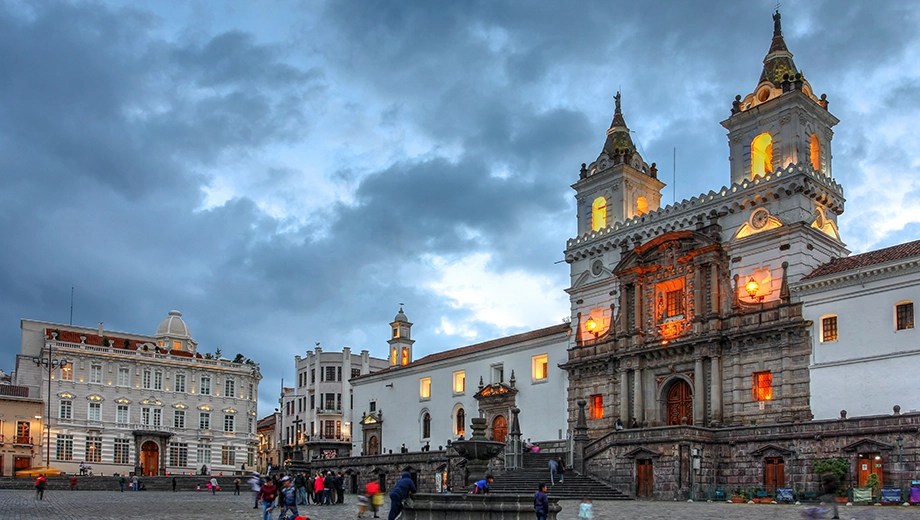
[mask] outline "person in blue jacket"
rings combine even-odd
[[[491,475],[487,475],[485,478],[474,483],[473,494],[481,494],[488,495],[490,491],[489,486],[494,480]]]
[[[397,483],[395,487],[390,491],[389,496],[391,503],[390,510],[388,516],[388,520],[395,520],[400,514],[403,508],[402,501],[407,498],[413,493],[417,493],[417,488],[411,478],[411,474],[407,471],[402,474],[401,478]]]

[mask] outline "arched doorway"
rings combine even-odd
[[[683,380],[679,380],[671,385],[667,395],[667,425],[678,425],[682,424],[682,419],[686,418],[686,424],[692,424],[693,411],[692,394],[690,384]]]
[[[499,442],[505,442],[507,434],[507,421],[504,416],[498,415],[493,419],[492,428],[492,440]]]
[[[159,465],[159,447],[157,443],[153,441],[147,441],[142,444],[141,451],[141,464],[143,468],[143,474],[147,476],[154,476],[158,475]]]
[[[379,454],[379,443],[376,435],[371,435],[368,440],[367,455],[375,455]]]

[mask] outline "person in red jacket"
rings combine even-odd
[[[315,478],[314,485],[314,492],[315,494],[314,499],[314,503],[319,505],[323,505],[324,485],[324,480],[322,475],[318,474]]]
[[[257,497],[262,504],[263,510],[263,520],[271,520],[271,516],[274,506],[274,500],[276,499],[278,490],[273,481],[269,477],[261,487]]]

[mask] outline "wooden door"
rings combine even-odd
[[[637,498],[652,498],[653,494],[653,465],[651,459],[637,459],[636,463],[637,465],[637,477],[636,494]]]
[[[784,478],[784,459],[780,457],[769,457],[764,460],[764,487],[774,490],[780,487],[785,487]]]
[[[870,474],[877,474],[881,485],[883,485],[883,465],[881,455],[877,453],[873,453],[871,454],[860,454],[858,458],[857,472],[858,480],[858,487],[865,487],[866,480]]]
[[[493,419],[492,428],[492,440],[499,442],[505,442],[507,434],[507,421],[504,416],[498,415]]]
[[[143,469],[143,474],[147,476],[154,476],[158,475],[159,463],[159,447],[155,441],[147,441],[143,443],[141,450],[141,462]]]
[[[667,399],[667,425],[678,425],[682,424],[682,419],[686,418],[687,424],[692,424],[693,411],[692,402],[692,393],[690,385],[685,380],[679,380],[672,385],[668,392]]]

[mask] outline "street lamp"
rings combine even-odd
[[[47,359],[42,357],[33,357],[32,360],[39,368],[43,367],[47,367],[48,373],[47,393],[46,397],[47,403],[47,413],[44,421],[47,434],[46,453],[45,466],[50,468],[50,429],[51,407],[51,382],[53,369],[66,366],[69,362],[65,359],[54,359],[52,355],[52,346],[49,342],[48,347],[48,354]]]

